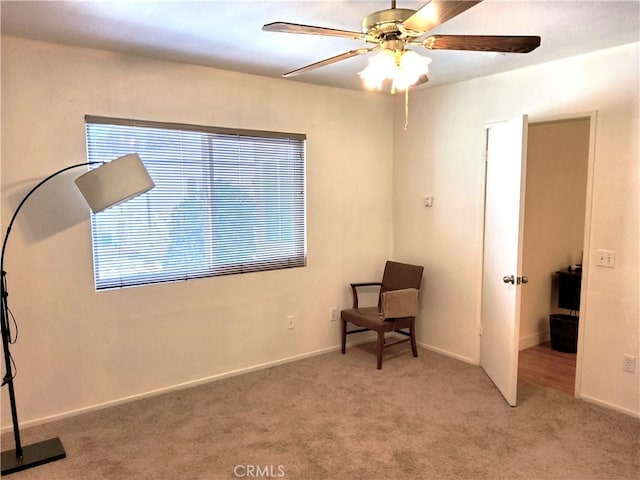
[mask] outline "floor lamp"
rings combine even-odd
[[[10,352],[11,337],[7,299],[6,273],[4,269],[4,263],[7,241],[17,215],[28,198],[45,183],[65,171],[86,165],[101,164],[98,168],[93,169],[77,178],[75,182],[93,212],[98,213],[105,209],[128,200],[150,190],[154,185],[138,154],[130,154],[118,158],[110,162],[88,162],[69,166],[50,175],[41,181],[28,192],[21,201],[12,216],[4,236],[0,260],[1,282],[0,300],[1,328],[6,373],[2,380],[2,386],[8,386],[15,442],[15,449],[1,453],[1,474],[6,475],[64,458],[66,454],[59,437],[23,447],[21,443],[14,387],[13,361]]]

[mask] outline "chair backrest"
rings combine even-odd
[[[396,290],[410,288],[420,289],[423,272],[423,267],[419,266],[395,262],[391,261],[387,261],[385,265],[380,293],[391,290]]]

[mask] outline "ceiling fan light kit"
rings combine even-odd
[[[407,89],[411,86],[417,84],[421,78],[426,78],[428,71],[428,66],[431,61],[430,58],[424,57],[411,50],[393,50],[386,48],[369,59],[367,67],[359,73],[367,88],[382,90],[384,80],[392,80],[391,93],[395,93],[398,89],[402,91]]]
[[[426,34],[438,26],[481,2],[483,0],[431,0],[417,10],[396,8],[396,1],[392,0],[390,9],[374,12],[365,17],[362,22],[362,32],[342,30],[284,22],[273,22],[263,26],[263,31],[274,32],[321,35],[363,40],[374,45],[373,47],[356,49],[303,67],[284,74],[284,78],[300,74],[343,60],[368,53],[377,52],[369,61],[367,67],[359,73],[367,88],[376,88],[381,90],[385,81],[391,81],[391,94],[399,90],[407,92],[410,87],[426,83],[429,63],[432,59],[419,55],[408,46],[420,46],[430,50],[456,50],[515,53],[528,53],[540,45],[540,36],[452,35],[436,35],[426,36]]]

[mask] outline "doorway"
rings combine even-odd
[[[524,381],[553,388],[573,394],[575,390],[576,361],[577,353],[567,353],[554,350],[550,343],[549,315],[555,313],[570,313],[558,306],[558,272],[582,267],[585,233],[591,121],[589,117],[529,123],[528,136],[522,271],[529,277],[529,284],[521,291],[520,334],[519,341],[520,359],[519,378]]]

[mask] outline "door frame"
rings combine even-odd
[[[583,363],[585,346],[584,333],[588,324],[588,295],[590,279],[591,265],[592,212],[594,203],[593,192],[595,164],[595,154],[597,123],[597,110],[555,114],[528,114],[528,124],[556,121],[568,121],[589,118],[589,138],[584,230],[583,243],[583,257],[580,308],[580,318],[576,358],[576,370],[574,392],[575,397],[581,398]],[[476,326],[477,337],[475,357],[480,364],[482,308],[482,292],[484,249],[484,242],[482,239],[477,280],[479,287],[480,295],[478,296]],[[482,198],[480,202],[479,215],[484,218],[486,206],[485,202],[486,194],[486,159],[487,137],[485,134],[483,141],[482,169],[483,181]],[[498,122],[488,122],[483,125],[483,131],[486,131],[487,127]],[[479,238],[484,239],[484,223],[483,221]]]

